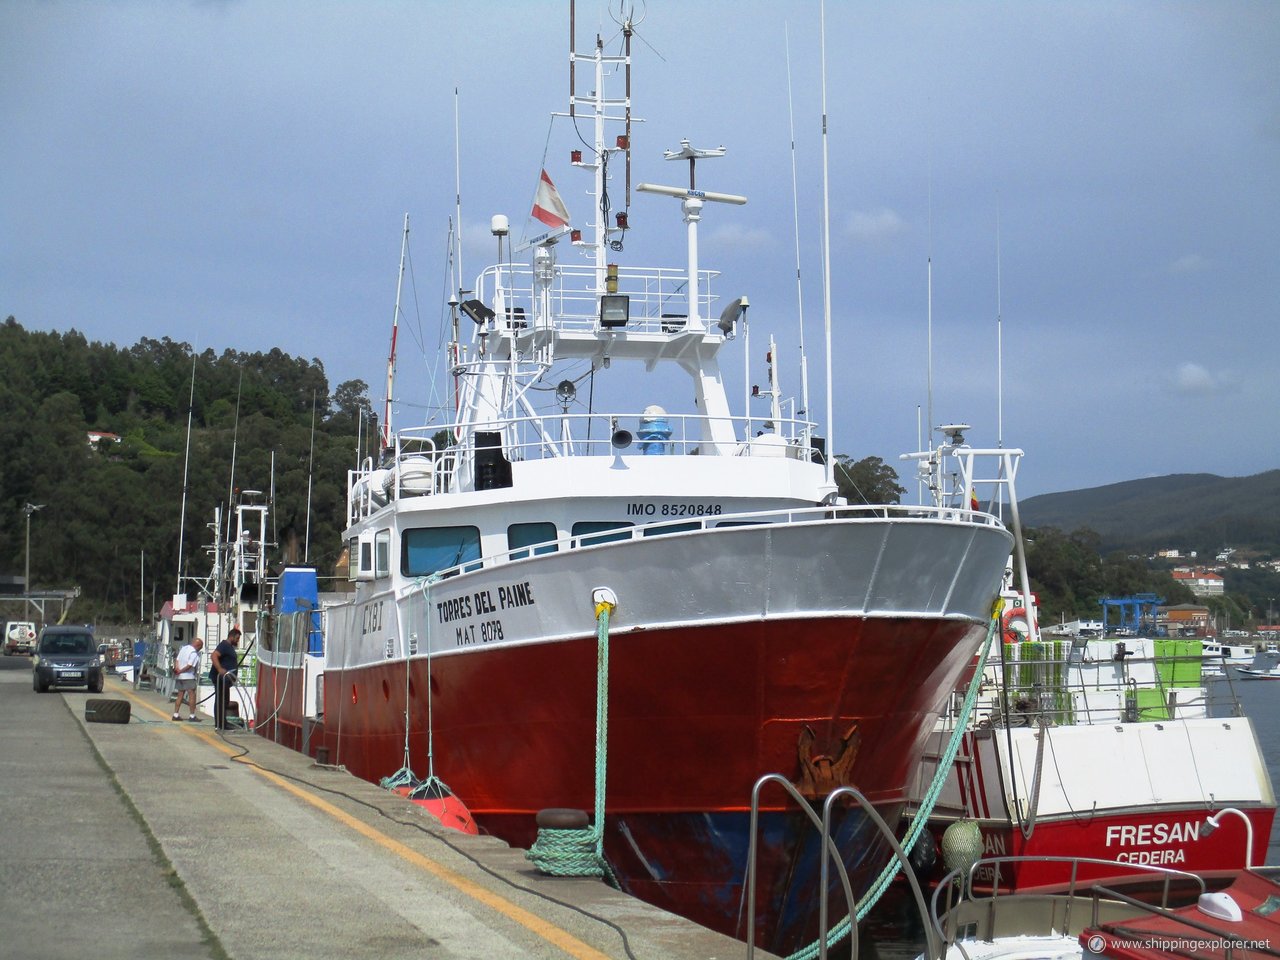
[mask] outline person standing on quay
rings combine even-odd
[[[177,695],[175,710],[172,720],[181,720],[181,708],[185,699],[189,701],[190,715],[187,720],[198,722],[202,719],[197,714],[198,691],[197,692],[200,655],[203,645],[203,640],[197,637],[180,649],[175,659],[175,672]]]
[[[215,727],[220,730],[230,729],[227,722],[232,687],[234,686],[238,664],[236,648],[240,640],[241,632],[238,627],[232,627],[226,638],[217,645],[212,656],[212,670],[216,693],[215,700]]]

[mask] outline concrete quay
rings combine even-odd
[[[317,766],[308,758],[243,731],[220,735],[211,723],[172,722],[167,699],[111,677],[102,696],[131,702],[129,724],[88,723],[84,720],[85,691],[33,693],[27,657],[0,662],[0,929],[0,957],[272,960],[345,958],[537,958],[727,960],[745,956],[745,945],[626,896],[593,879],[546,878],[502,841],[445,830],[419,808],[341,770]]]

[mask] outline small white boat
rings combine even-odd
[[[1264,670],[1241,667],[1237,667],[1236,671],[1241,680],[1280,680],[1280,668],[1273,668]]]

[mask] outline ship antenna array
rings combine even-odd
[[[722,146],[714,148],[694,148],[686,138],[679,150],[663,152],[666,160],[687,160],[689,164],[689,188],[685,188],[645,183],[637,184],[638,191],[674,197],[682,199],[682,212],[688,228],[688,311],[687,330],[699,330],[703,328],[703,319],[699,314],[698,256],[697,229],[704,201],[709,201],[739,205],[747,203],[747,198],[743,196],[698,190],[696,184],[696,160],[723,157],[727,149]]]
[[[631,112],[631,41],[637,21],[631,19],[632,9],[624,3],[619,6],[617,19],[622,28],[624,43],[622,56],[605,56],[602,38],[597,34],[592,55],[579,54],[576,49],[576,9],[571,0],[569,38],[569,110],[567,115],[577,131],[577,105],[590,105],[594,128],[591,143],[578,132],[579,137],[593,156],[584,159],[580,151],[574,151],[573,165],[594,171],[594,239],[584,245],[594,258],[597,292],[604,293],[606,285],[606,250],[620,251],[622,247],[621,235],[627,231],[631,198],[631,133],[633,121],[640,122]],[[610,207],[608,188],[610,155],[622,152],[625,166],[625,186],[624,209],[614,214],[614,224],[609,223]],[[606,66],[622,66],[625,78],[625,97],[620,100],[608,100],[603,93]],[[594,88],[590,95],[579,97],[576,87],[576,64],[579,59],[591,62],[593,68]],[[606,144],[604,127],[606,120],[624,123],[624,131],[611,146]],[[609,107],[622,107],[622,114],[609,116],[605,113]],[[534,244],[546,243],[549,238],[540,236]],[[575,230],[574,244],[580,244]]]

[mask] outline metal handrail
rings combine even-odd
[[[1001,527],[999,520],[991,515],[956,509],[922,506],[881,505],[853,507],[811,507],[726,513],[700,517],[683,517],[602,530],[527,545],[464,562],[433,572],[441,578],[449,578],[463,574],[523,561],[539,554],[539,550],[555,546],[555,552],[597,549],[622,541],[637,540],[655,536],[655,532],[671,527],[670,536],[690,535],[711,530],[728,521],[745,526],[771,524],[776,525],[839,522],[866,522],[895,519],[901,522],[969,522],[980,526]],[[402,590],[410,593],[416,587],[409,583]],[[723,528],[727,534],[734,528]]]
[[[940,955],[928,924],[928,915],[923,893],[911,864],[893,832],[865,796],[854,787],[844,786],[832,792],[824,801],[823,812],[823,837],[830,837],[830,819],[833,802],[840,796],[850,796],[855,799],[890,845],[911,888],[925,930],[927,955],[931,958]],[[820,873],[820,885],[822,893],[819,906],[820,944],[820,959],[826,960],[827,916],[827,902],[828,858],[823,857]],[[855,932],[857,918],[851,906],[850,911],[851,923]]]
[[[819,889],[819,923],[818,940],[820,960],[826,960],[828,931],[827,895],[830,863],[834,861],[842,885],[851,926],[850,939],[852,960],[857,960],[858,946],[855,899],[844,862],[831,834],[831,816],[835,800],[843,796],[853,797],[890,845],[911,885],[925,928],[929,957],[935,957],[934,942],[928,927],[928,916],[922,891],[905,854],[890,828],[863,793],[853,787],[840,787],[827,796],[820,821],[805,799],[790,781],[778,774],[765,774],[757,780],[752,789],[745,897],[747,901],[746,954],[748,960],[754,957],[755,941],[756,860],[760,793],[765,785],[772,782],[781,785],[796,805],[818,829],[820,843],[826,854],[821,859]]]
[[[765,773],[751,788],[751,812],[750,833],[746,853],[746,960],[755,956],[755,869],[756,835],[759,831],[760,809],[760,792],[766,783],[779,783],[817,830],[822,844],[835,858],[841,884],[845,889],[845,900],[850,916],[854,915],[854,892],[849,882],[849,870],[845,870],[845,862],[823,823],[828,811],[823,807],[823,820],[819,818],[790,780],[778,773]],[[820,956],[827,957],[827,915],[824,909],[820,921]],[[827,905],[827,857],[822,858],[823,867],[822,902]],[[856,926],[851,934],[852,960],[858,960],[858,930]]]
[[[618,271],[618,291],[630,298],[629,329],[661,329],[661,321],[678,312],[682,317],[688,306],[688,271],[682,268],[638,267],[622,265]],[[591,331],[599,325],[599,299],[597,267],[589,264],[557,263],[555,278],[550,288],[550,313],[557,329]],[[489,266],[478,275],[475,286],[476,296],[492,305],[500,291],[507,306],[536,304],[536,268],[527,264],[509,263]],[[712,304],[719,298],[712,292],[713,281],[721,275],[715,270],[698,270],[699,315],[710,317]],[[536,316],[526,314],[524,321],[531,330]],[[508,318],[500,316],[497,320],[500,330]]]

